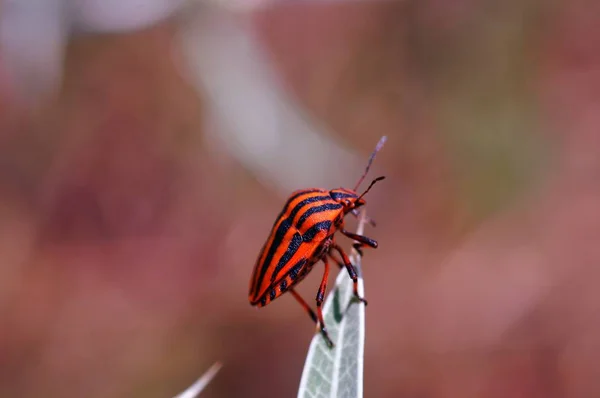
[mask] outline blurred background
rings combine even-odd
[[[292,297],[284,296],[259,311],[247,304],[248,284],[256,257],[287,195],[300,187],[353,187],[379,137],[389,136],[370,173],[389,177],[368,195],[369,213],[379,224],[366,230],[381,246],[366,253],[363,270],[368,301],[365,382],[366,397],[440,398],[445,397],[600,397],[600,267],[600,46],[599,3],[594,1],[438,1],[216,1],[209,3],[179,1],[5,0],[0,8],[0,397],[173,397],[219,359],[225,366],[200,397],[295,397],[314,326]],[[312,303],[321,274],[316,270],[298,289]]]

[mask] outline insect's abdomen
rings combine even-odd
[[[256,263],[250,285],[249,300],[251,304],[260,306],[265,305],[283,293],[306,275],[314,263],[312,256],[321,243],[333,232],[334,222],[342,210],[342,205],[334,201],[326,190],[320,189],[310,189],[295,192],[288,200],[274,224],[268,239],[260,253]]]

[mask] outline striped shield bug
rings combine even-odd
[[[329,273],[329,257],[341,268],[345,267],[353,283],[354,296],[361,302],[368,304],[358,293],[358,278],[357,273],[348,256],[335,240],[333,235],[338,231],[356,242],[352,245],[362,257],[362,247],[378,248],[377,242],[370,238],[347,231],[344,227],[344,217],[349,213],[355,216],[359,215],[358,208],[366,204],[364,197],[376,182],[385,178],[375,178],[360,196],[356,191],[366,176],[377,153],[382,147],[386,139],[385,135],[379,142],[370,157],[364,172],[353,189],[338,188],[330,190],[313,188],[296,191],[289,198],[272,226],[271,232],[256,261],[249,288],[249,301],[252,306],[263,307],[284,293],[289,291],[306,311],[320,330],[329,347],[333,347],[333,343],[329,337],[323,320],[322,309]],[[304,279],[318,261],[324,262],[324,271],[316,297],[316,314],[301,296],[294,290],[294,286]]]

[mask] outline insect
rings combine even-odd
[[[286,292],[290,292],[305,310],[319,329],[329,347],[333,347],[333,343],[329,337],[323,318],[322,309],[329,273],[329,257],[341,268],[345,267],[353,283],[354,297],[366,305],[367,301],[358,294],[358,278],[357,273],[348,256],[335,240],[334,235],[337,231],[354,240],[353,246],[362,257],[362,247],[378,248],[377,242],[370,238],[347,231],[344,227],[344,217],[349,213],[357,217],[359,213],[357,209],[366,204],[364,197],[374,185],[385,177],[375,178],[363,193],[359,195],[357,189],[366,176],[377,152],[381,149],[386,139],[384,135],[371,155],[364,172],[353,190],[342,188],[328,190],[316,188],[304,189],[292,193],[272,226],[271,232],[259,255],[250,281],[249,294],[249,301],[252,306],[263,307]],[[324,264],[324,273],[316,297],[316,314],[294,288],[313,268],[321,260]]]

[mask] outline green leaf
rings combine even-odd
[[[342,269],[336,279],[335,286],[326,299],[323,309],[324,319],[330,337],[335,345],[331,350],[320,333],[316,334],[311,342],[303,371],[298,394],[298,398],[311,398],[342,397],[347,398],[363,396],[363,377],[365,322],[365,305],[354,299],[353,292],[353,284],[346,269]],[[364,287],[361,270],[360,256],[354,254],[351,259],[359,275],[358,290],[360,295],[364,297]]]

